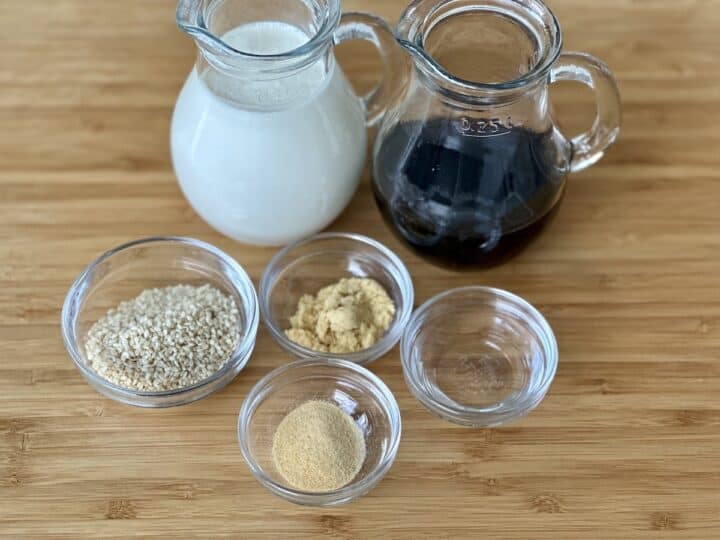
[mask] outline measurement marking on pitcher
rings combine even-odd
[[[514,121],[510,116],[503,118],[482,118],[470,119],[462,117],[452,122],[458,133],[466,136],[479,138],[500,136],[508,134],[515,127],[522,126],[521,122]]]

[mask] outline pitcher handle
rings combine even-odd
[[[399,94],[402,88],[407,65],[402,49],[397,43],[390,26],[381,18],[367,13],[349,12],[342,15],[340,24],[334,35],[334,44],[339,44],[349,39],[363,39],[371,42],[378,49],[383,65],[383,76],[377,86],[361,98],[365,106],[367,126],[373,126],[380,121],[388,107]]]
[[[617,84],[609,68],[598,59],[586,53],[569,52],[561,54],[551,70],[550,77],[550,82],[565,81],[573,81],[580,82],[594,90],[596,102],[596,117],[590,130],[571,139],[573,153],[570,165],[570,172],[580,171],[594,164],[603,156],[604,152],[615,140],[619,133],[621,121],[621,104]]]

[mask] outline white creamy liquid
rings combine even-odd
[[[171,142],[173,162],[181,188],[196,211],[215,228],[239,241],[267,245],[281,245],[314,233],[327,226],[347,205],[356,189],[365,159],[366,137],[364,108],[334,60],[327,74],[322,60],[302,71],[272,81],[230,77],[213,72],[205,74],[211,86],[229,99],[219,98],[193,70],[179,96],[172,121]],[[258,22],[237,27],[223,36],[224,41],[241,51],[259,54],[269,54],[290,51],[308,41],[307,35],[296,27],[280,22]],[[267,110],[279,102],[285,104],[281,110]]]

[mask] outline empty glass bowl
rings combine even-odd
[[[321,506],[332,506],[350,502],[371,490],[389,470],[396,456],[401,434],[400,412],[395,398],[387,387],[379,378],[363,367],[349,361],[328,359],[306,359],[292,362],[272,371],[257,383],[245,400],[240,411],[238,423],[238,437],[242,454],[256,479],[273,493],[289,501],[299,504]],[[360,471],[349,484],[337,490],[326,492],[307,492],[291,487],[275,468],[272,456],[273,437],[278,426],[288,413],[309,400],[322,400],[334,403],[351,416],[364,435],[366,447],[365,460]]]
[[[228,384],[246,364],[254,348],[259,318],[259,312],[255,290],[248,276],[236,261],[215,247],[195,239],[172,237],[160,237],[138,240],[118,247],[103,254],[86,268],[73,283],[66,297],[62,312],[62,334],[69,354],[82,374],[93,388],[112,399],[128,404],[145,407],[166,407],[188,403],[204,397]],[[87,365],[85,353],[85,336],[94,323],[122,301],[134,298],[147,288],[164,287],[178,284],[202,285],[209,284],[233,298],[237,304],[241,321],[240,338],[230,357],[220,369],[205,380],[186,388],[157,392],[128,389],[109,382],[100,376]]]
[[[485,287],[468,287],[448,291],[429,300],[414,313],[402,338],[401,355],[405,380],[412,393],[427,409],[452,422],[470,426],[496,426],[515,419],[527,413],[538,405],[547,392],[555,374],[558,358],[557,344],[549,324],[535,308],[519,297],[503,290]]]
[[[402,261],[390,250],[374,240],[364,236],[350,233],[323,233],[287,246],[275,255],[269,263],[261,280],[259,289],[260,309],[264,320],[271,334],[280,346],[296,358],[340,358],[360,364],[367,364],[387,353],[399,340],[412,312],[414,293],[411,277]],[[369,348],[353,353],[342,354],[320,352],[302,346],[290,340],[284,333],[290,326],[289,318],[295,314],[300,298],[305,294],[315,294],[322,288],[338,281],[344,277],[366,277],[375,279],[383,286],[395,304],[396,311],[394,320],[382,339]]]

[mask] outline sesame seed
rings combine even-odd
[[[142,391],[163,391],[186,387],[200,382],[220,369],[230,357],[240,339],[241,319],[237,305],[232,298],[207,283],[201,286],[179,285],[144,290],[140,295],[111,309],[90,328],[85,343],[87,363],[97,374],[116,385]]]

